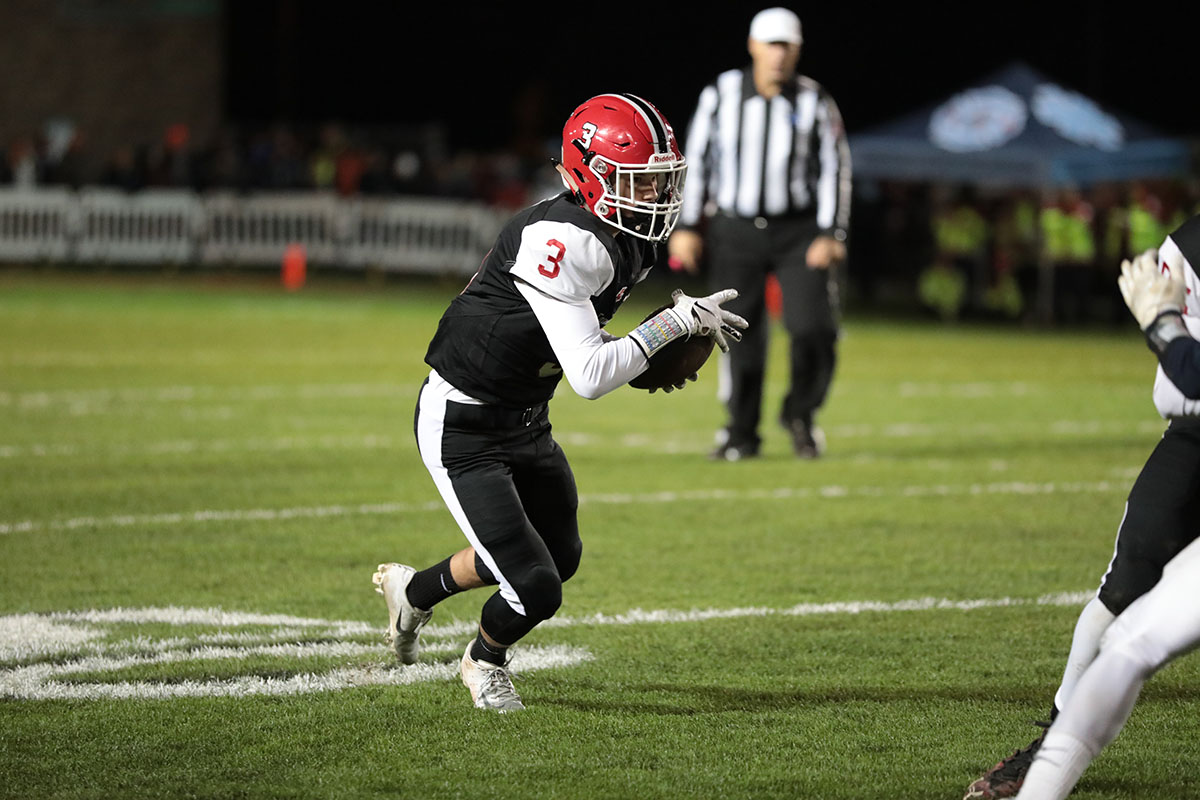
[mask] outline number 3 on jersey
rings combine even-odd
[[[547,245],[556,249],[558,254],[548,256],[549,265],[545,264],[539,264],[538,271],[543,275],[552,279],[558,276],[560,272],[560,264],[565,254],[565,245],[555,239],[551,239],[547,241]]]

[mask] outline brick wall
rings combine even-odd
[[[191,128],[192,144],[203,143],[219,125],[222,113],[222,29],[220,0],[0,0],[0,158],[16,136],[40,133],[47,118],[62,116],[74,120],[84,135],[86,162],[100,165],[118,144],[142,144],[160,140],[168,124],[185,123]]]

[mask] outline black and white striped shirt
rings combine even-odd
[[[726,71],[703,90],[688,131],[685,154],[689,167],[680,227],[696,227],[703,216],[716,212],[747,218],[814,214],[820,229],[844,240],[849,224],[851,181],[850,151],[840,113],[832,97],[816,82],[802,74],[795,77],[780,94],[769,100],[757,93],[751,67]]]

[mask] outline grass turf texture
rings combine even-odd
[[[1032,605],[1040,595],[1091,590],[1107,563],[1126,492],[1163,428],[1148,398],[1153,362],[1132,325],[1103,331],[1051,332],[849,318],[833,393],[822,417],[830,452],[817,463],[795,460],[783,431],[765,423],[764,458],[731,465],[703,459],[722,414],[715,400],[715,360],[687,390],[666,396],[624,389],[595,402],[580,400],[563,383],[550,415],[579,481],[584,558],[559,614],[573,625],[538,629],[526,639],[529,649],[562,645],[590,651],[592,660],[517,677],[528,712],[502,717],[475,711],[457,679],[280,696],[67,700],[0,699],[0,797],[957,798],[978,773],[1032,737],[1055,688],[1079,605]],[[397,669],[381,639],[386,611],[369,578],[380,560],[428,565],[463,545],[416,453],[410,428],[425,346],[457,285],[346,286],[320,283],[291,296],[261,282],[108,278],[0,272],[0,616],[175,606],[349,621],[367,630],[343,635],[299,631],[291,641],[332,640],[364,646],[361,654],[296,658],[250,653],[231,659],[131,665],[62,679],[70,685],[138,681],[161,685],[252,676],[274,680],[343,666],[383,672]],[[1081,798],[1175,798],[1200,794],[1197,703],[1200,661],[1186,658],[1151,680],[1122,737],[1088,770],[1075,794]],[[668,623],[583,624],[584,617],[641,610],[729,609],[872,601],[889,604],[928,597],[961,601],[1019,598],[1016,606],[754,616]],[[148,641],[230,633],[218,627],[123,623],[105,628],[113,646],[134,652]],[[651,280],[610,326],[625,332],[673,288]],[[433,624],[471,623],[485,595],[476,591],[439,605]],[[772,421],[784,388],[783,340],[776,329],[764,419]],[[0,671],[22,665],[70,663],[80,652],[14,655],[0,640]],[[450,668],[470,635],[463,632],[423,656],[422,663]]]

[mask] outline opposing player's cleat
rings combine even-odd
[[[1035,756],[1044,739],[1046,731],[1044,731],[1025,748],[1018,750],[1000,762],[968,787],[964,800],[1007,798],[1015,797],[1018,793]],[[1050,723],[1039,722],[1035,724],[1047,729]]]
[[[502,713],[524,710],[525,707],[513,686],[510,675],[504,667],[474,660],[470,657],[471,646],[469,644],[461,662],[461,677],[464,684],[470,691],[475,707]]]
[[[377,591],[385,597],[389,616],[387,639],[399,660],[406,665],[415,663],[419,654],[419,630],[432,618],[432,610],[427,611],[416,608],[408,601],[406,589],[416,571],[412,567],[395,563],[387,563],[379,565],[372,579]]]

